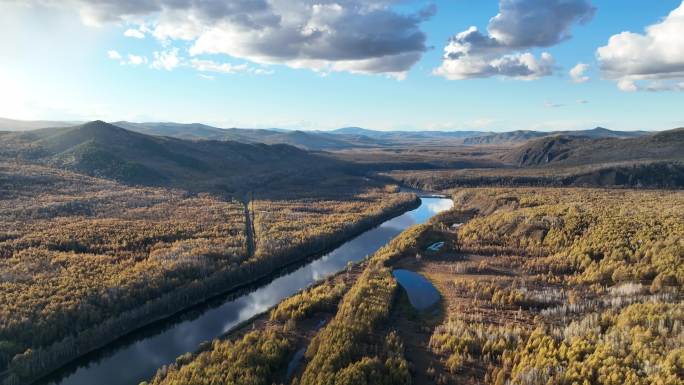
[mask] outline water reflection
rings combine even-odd
[[[284,299],[316,281],[345,268],[348,262],[356,262],[373,253],[409,226],[425,222],[435,214],[451,207],[451,200],[436,198],[423,198],[420,207],[388,221],[378,227],[368,231],[344,244],[333,251],[249,293],[226,300],[217,305],[189,311],[159,325],[146,328],[100,351],[87,356],[45,380],[40,384],[61,385],[134,385],[151,377],[160,366],[173,362],[177,356],[196,349],[201,342],[208,341],[227,332],[240,323],[266,310]]]
[[[413,307],[419,310],[426,309],[435,304],[440,298],[440,294],[430,281],[421,275],[411,271],[400,269],[398,269],[391,272],[397,281],[404,289],[408,293],[409,301]]]

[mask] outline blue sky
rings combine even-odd
[[[42,2],[0,3],[0,50],[0,116],[21,119],[78,120],[102,119],[109,120],[202,122],[227,127],[278,127],[308,129],[329,129],[351,125],[377,129],[433,129],[446,130],[585,129],[600,125],[614,129],[666,129],[683,126],[684,50],[672,34],[684,31],[684,17],[665,17],[683,4],[681,0],[555,0],[548,3],[576,3],[580,8],[557,14],[560,21],[568,12],[566,28],[538,44],[525,43],[545,31],[510,28],[510,20],[491,26],[504,32],[486,34],[491,18],[500,13],[502,4],[537,13],[539,0],[475,0],[379,2],[373,19],[352,0],[338,1],[336,10],[354,9],[343,22],[322,18],[316,21],[316,28],[350,38],[317,46],[304,56],[273,57],[276,47],[264,47],[266,40],[251,41],[257,32],[235,34],[231,23],[237,23],[233,17],[221,21],[223,35],[179,37],[189,24],[166,11],[100,9],[85,0],[75,0],[46,5]],[[397,15],[415,15],[396,28],[401,37],[389,37],[381,50],[401,50],[396,60],[377,63],[373,50],[353,39],[389,33],[382,21],[396,21]],[[449,38],[474,26],[494,44],[481,47],[482,55],[466,36],[457,40],[456,69],[439,74]],[[574,82],[568,72],[579,62],[587,64],[580,83]],[[608,46],[610,37],[626,31],[633,32],[606,49],[599,56],[597,48]],[[462,58],[488,64],[467,76],[460,69],[473,63]],[[659,25],[650,44],[643,41],[645,27]],[[533,64],[520,67],[520,55],[529,54]],[[283,45],[284,31],[268,40]],[[339,61],[337,57],[361,57],[362,61]],[[499,66],[501,57],[513,62],[513,67]],[[542,52],[547,52],[554,60],[545,66]],[[161,24],[172,37],[161,38]],[[201,28],[215,27],[202,20]],[[341,30],[351,24],[355,31]],[[561,28],[551,23],[543,28]]]

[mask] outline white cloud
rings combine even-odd
[[[253,70],[253,73],[256,75],[271,75],[275,73],[275,71],[271,69],[261,68],[257,68]]]
[[[682,90],[681,82],[684,78],[684,16],[684,1],[679,7],[675,9],[660,22],[646,27],[644,35],[627,31],[611,36],[607,44],[597,49],[596,54],[600,64],[602,74],[605,78],[615,80],[620,90],[631,92],[642,90],[650,91],[673,90]]]
[[[617,87],[621,90],[627,92],[634,92],[638,90],[638,89],[634,81],[629,79],[620,79],[617,84]]]
[[[553,74],[554,60],[550,53],[544,52],[537,59],[532,53],[523,51],[533,48],[553,46],[571,37],[570,30],[575,23],[587,23],[594,15],[595,9],[588,0],[500,0],[498,14],[490,19],[486,35],[473,26],[453,36],[445,47],[442,64],[432,73],[453,80],[498,76],[508,77],[523,80],[530,80]]]
[[[110,59],[117,60],[121,60],[122,58],[122,57],[118,51],[114,50],[109,50],[107,53],[108,58]]]
[[[450,80],[458,80],[489,77],[497,75],[522,80],[532,80],[552,74],[555,62],[552,56],[549,53],[543,52],[538,60],[532,53],[520,53],[510,54],[492,58],[487,58],[476,56],[465,56],[456,60],[444,60],[441,66],[434,70],[434,74],[445,77]]]
[[[125,59],[118,51],[114,50],[109,50],[107,53],[108,58],[114,60],[118,61],[120,65],[127,65],[136,66],[147,63],[147,57],[130,54],[127,54]]]
[[[190,61],[190,65],[197,70],[201,72],[212,72],[225,73],[227,74],[243,72],[249,70],[249,67],[245,64],[234,65],[230,63],[218,63],[214,61],[208,60],[193,59]]]
[[[240,64],[224,63],[218,62],[211,60],[193,58],[189,62],[190,66],[200,72],[211,72],[229,74],[246,73],[256,75],[270,75],[274,73],[274,71],[270,69],[261,67],[252,67],[245,63]]]
[[[170,71],[174,69],[180,65],[182,58],[178,57],[179,49],[174,47],[168,50],[162,51],[156,51],[152,54],[154,58],[151,64],[151,68]]]
[[[243,73],[255,75],[270,75],[275,72],[269,68],[261,67],[253,67],[245,63],[239,64],[234,64],[225,62],[221,62],[205,59],[193,58],[189,60],[181,56],[179,48],[173,47],[166,50],[158,51],[153,52],[153,58],[149,68],[171,71],[178,68],[192,68],[204,74],[199,75],[206,79],[214,79],[214,77],[205,73],[215,73],[232,74]],[[124,65],[137,66],[148,63],[148,57],[131,54],[127,54],[125,57],[117,51],[111,49],[107,54],[110,59],[118,61],[120,65]]]
[[[586,82],[591,79],[587,76],[585,74],[589,67],[587,64],[579,63],[573,67],[569,72],[571,79],[574,83],[584,83]]]
[[[128,59],[127,64],[133,65],[135,66],[143,64],[147,62],[147,58],[146,57],[129,54],[127,57]]]
[[[73,0],[24,0],[31,2],[49,3],[77,8],[84,21],[93,24],[120,22],[143,25],[143,21],[155,26],[150,33],[168,47],[178,40],[189,42],[191,57],[206,54],[223,54],[261,64],[284,64],[292,67],[312,69],[318,71],[342,71],[355,73],[388,74],[400,78],[416,63],[427,49],[425,33],[421,29],[421,24],[435,13],[435,6],[429,6],[411,13],[398,12],[394,7],[403,0],[322,0],[313,2],[309,0],[200,0]],[[123,34],[133,37],[144,36],[146,30],[130,29]]]
[[[124,32],[124,36],[139,39],[143,39],[145,36],[144,32],[138,29],[133,29],[129,28]]]

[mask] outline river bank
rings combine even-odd
[[[320,248],[309,254],[302,254],[295,250],[288,254],[280,256],[268,266],[248,264],[236,270],[218,272],[200,282],[193,282],[182,289],[171,292],[134,310],[123,313],[115,319],[111,319],[95,328],[82,332],[76,337],[71,337],[47,347],[34,350],[13,362],[3,381],[3,385],[12,385],[33,383],[53,372],[57,371],[77,359],[99,350],[137,330],[177,315],[190,308],[217,296],[234,291],[271,276],[276,277],[279,272],[323,253],[368,230],[389,219],[397,216],[420,205],[420,199],[416,197],[410,200],[402,202],[378,215],[361,220],[342,234],[333,234],[326,238],[327,248]],[[50,383],[47,379],[38,383]]]

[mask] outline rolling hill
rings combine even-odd
[[[199,140],[228,140],[246,143],[287,144],[308,150],[329,150],[375,146],[383,145],[378,141],[370,138],[357,135],[348,135],[340,136],[320,131],[309,131],[274,129],[219,128],[197,123],[190,124],[170,123],[136,123],[121,121],[112,124],[124,128],[149,135],[166,136],[184,139]]]
[[[509,145],[515,143],[520,143],[537,138],[547,136],[547,134],[542,132],[523,130],[518,130],[516,131],[506,132],[474,137],[466,138],[463,140],[465,145],[475,146],[480,145]]]
[[[357,127],[344,127],[327,132],[332,134],[341,136],[350,135],[364,136],[366,137],[391,141],[402,142],[408,139],[430,140],[447,138],[450,139],[460,139],[484,135],[490,133],[479,131],[432,131],[428,130],[384,131],[374,130]]]
[[[345,127],[329,131],[314,130],[312,131],[290,130],[275,128],[261,129],[239,128],[221,128],[199,123],[149,122],[141,123],[118,121],[111,124],[125,129],[148,135],[165,136],[189,140],[209,140],[232,141],[245,143],[286,144],[312,151],[331,151],[355,149],[405,147],[418,145],[435,147],[452,146],[493,146],[510,147],[535,139],[562,135],[570,137],[603,138],[632,138],[651,134],[644,131],[615,131],[600,127],[588,130],[546,132],[523,130],[496,133],[479,131],[434,131],[425,130],[403,131],[383,131],[357,127]],[[0,131],[24,131],[43,128],[73,126],[80,123],[52,121],[23,121],[0,118]]]
[[[576,165],[634,161],[648,161],[679,160],[684,159],[684,128],[680,128],[648,135],[622,139],[618,138],[605,138],[595,139],[587,137],[562,135],[546,137],[531,141],[511,150],[502,156],[502,161],[519,166],[568,165]]]
[[[112,179],[127,183],[187,188],[191,190],[202,190],[241,191],[270,183],[283,178],[314,177],[318,173],[324,173],[339,166],[339,162],[312,154],[289,145],[246,144],[233,141],[218,141],[214,140],[192,141],[160,136],[152,136],[130,131],[101,121],[94,121],[79,126],[60,128],[51,128],[18,133],[6,133],[0,136],[0,158],[17,159],[49,165],[89,175]]]
[[[473,146],[482,145],[499,145],[503,146],[520,144],[535,139],[546,137],[551,137],[560,135],[570,137],[580,137],[596,139],[603,138],[632,138],[649,135],[649,132],[641,131],[617,131],[611,130],[601,127],[587,130],[565,131],[544,132],[525,130],[521,130],[491,134],[488,135],[465,138],[463,144]]]

